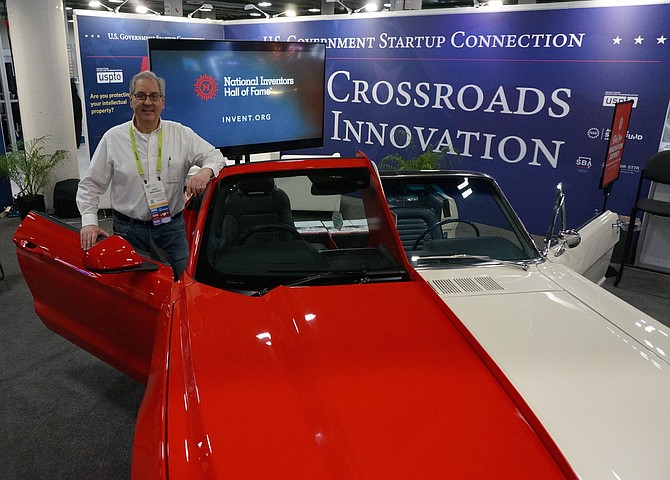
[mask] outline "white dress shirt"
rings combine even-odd
[[[111,186],[110,192],[111,208],[131,218],[148,221],[151,217],[144,189],[144,182],[139,172],[131,141],[129,128],[133,120],[111,128],[103,136],[93,156],[87,172],[80,181],[77,196],[77,204],[82,216],[82,226],[91,225],[98,225],[98,212],[100,196]],[[194,165],[210,168],[216,177],[224,163],[224,158],[220,151],[199,136],[191,129],[176,122],[160,119],[159,128],[148,134],[144,134],[133,128],[139,158],[147,181],[157,180],[158,176],[157,172],[159,129],[162,129],[162,164],[160,179],[165,189],[171,214],[175,215],[184,209],[184,186],[189,169]]]

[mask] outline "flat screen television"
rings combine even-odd
[[[166,104],[161,118],[177,121],[189,127],[228,156],[319,147],[323,146],[325,69],[325,45],[319,43],[259,41],[148,39],[150,69],[166,81]]]

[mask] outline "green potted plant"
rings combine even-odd
[[[56,150],[52,153],[47,153],[49,136],[43,136],[26,142],[20,141],[14,142],[7,153],[0,156],[0,176],[8,178],[16,184],[19,190],[15,197],[21,218],[25,218],[30,210],[46,211],[45,199],[42,192],[48,183],[52,172],[63,164],[69,157],[69,151],[60,149]]]
[[[381,170],[435,170],[439,169],[438,160],[442,155],[441,151],[436,152],[432,150],[428,150],[415,157],[407,159],[398,154],[393,154],[385,156],[379,166]]]
[[[447,157],[450,147],[446,146],[440,150],[436,150],[433,146],[427,145],[425,150],[420,151],[412,139],[410,139],[406,152],[408,159],[399,154],[391,154],[384,157],[379,165],[380,170],[436,170],[448,168],[453,168],[452,161]],[[403,143],[407,136],[405,131],[401,131],[396,134],[396,139],[399,143]],[[458,151],[452,150],[456,155],[456,161],[460,160],[460,155]]]

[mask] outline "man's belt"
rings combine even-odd
[[[153,226],[153,221],[148,221],[136,219],[127,216],[115,210],[113,212],[113,217],[119,220],[132,224],[136,225],[149,226]],[[179,212],[172,216],[172,220],[175,220],[182,216],[183,212]]]

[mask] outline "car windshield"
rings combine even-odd
[[[461,265],[470,263],[479,264],[492,261],[525,263],[539,258],[538,250],[493,179],[484,175],[459,172],[425,173],[416,174],[382,173],[382,180],[387,201],[395,218],[398,231],[408,257],[415,266],[430,266]]]
[[[394,227],[388,214],[376,179],[370,177],[370,170],[363,168],[312,169],[305,171],[267,172],[224,177],[217,184],[209,205],[195,274],[196,280],[216,287],[250,295],[261,295],[280,285],[324,285],[400,281],[408,278],[403,257],[404,253],[395,240]]]

